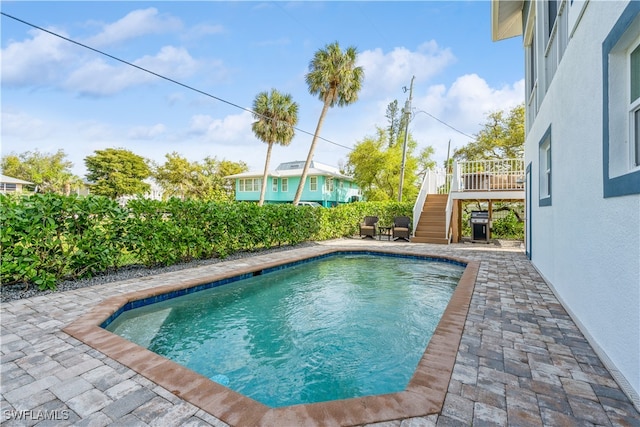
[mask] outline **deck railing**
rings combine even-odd
[[[449,194],[446,210],[446,230],[445,237],[449,238],[450,219],[453,204],[451,194],[455,192],[490,191],[524,191],[525,168],[523,159],[503,159],[501,160],[462,161],[453,163],[453,167],[449,174],[444,168],[435,168],[428,170],[425,174],[418,197],[413,210],[413,227],[415,231],[425,201],[428,194]]]
[[[451,191],[503,191],[524,190],[524,159],[505,159],[503,160],[462,161],[454,164],[455,181],[457,181],[457,185],[451,188]]]

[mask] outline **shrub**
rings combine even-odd
[[[391,224],[394,216],[411,216],[412,207],[409,203],[382,202],[359,202],[328,209],[282,204],[268,204],[261,207],[254,203],[214,202],[175,199],[160,201],[143,199],[130,201],[125,208],[120,206],[114,201],[101,196],[71,197],[49,194],[38,194],[26,197],[0,195],[0,219],[1,279],[4,284],[17,283],[35,284],[42,289],[53,289],[59,279],[85,277],[101,273],[128,263],[141,263],[147,266],[168,265],[191,260],[226,256],[239,251],[247,251],[284,245],[295,245],[307,240],[322,240],[358,234],[358,223],[367,215],[379,216],[381,224]]]
[[[1,257],[0,278],[4,284],[19,282],[34,283],[41,289],[55,288],[56,281],[63,277],[85,277],[117,266],[123,249],[122,244],[123,223],[126,213],[115,202],[105,198],[92,196],[84,198],[69,197],[49,193],[27,196],[12,196],[0,195],[0,241]]]
[[[519,221],[517,217],[513,211],[509,211],[503,218],[493,220],[492,227],[492,236],[495,238],[522,240],[524,239],[524,222]]]

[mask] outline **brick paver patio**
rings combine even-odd
[[[480,262],[480,269],[455,364],[441,413],[425,417],[386,421],[376,425],[401,427],[467,425],[552,426],[640,426],[640,415],[623,393],[561,305],[521,251],[471,245],[436,245],[365,241],[344,239],[318,244],[342,247],[404,247],[427,254],[446,255]],[[222,426],[226,424],[130,369],[61,331],[97,304],[117,294],[187,280],[202,269],[210,271],[230,271],[240,265],[288,256],[286,251],[160,275],[42,296],[1,304],[1,348],[0,421],[3,425],[172,426]],[[293,250],[313,252],[314,247]]]

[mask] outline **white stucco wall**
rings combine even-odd
[[[532,261],[588,336],[622,376],[621,386],[629,391],[637,406],[640,393],[640,194],[603,198],[603,108],[602,43],[625,7],[627,2],[602,2],[590,1],[571,40],[526,140],[525,164],[531,163],[532,178],[531,245]],[[552,206],[538,207],[539,167],[539,143],[551,125],[552,163]]]

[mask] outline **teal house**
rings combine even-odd
[[[313,161],[310,166],[300,201],[315,202],[325,207],[330,207],[345,203],[361,200],[361,191],[351,177],[341,174],[337,168]],[[297,190],[305,163],[304,161],[295,161],[280,164],[274,171],[269,171],[265,199],[265,203],[291,203]],[[225,177],[235,180],[235,192],[237,201],[259,201],[262,182],[263,172],[254,172],[250,171]]]

